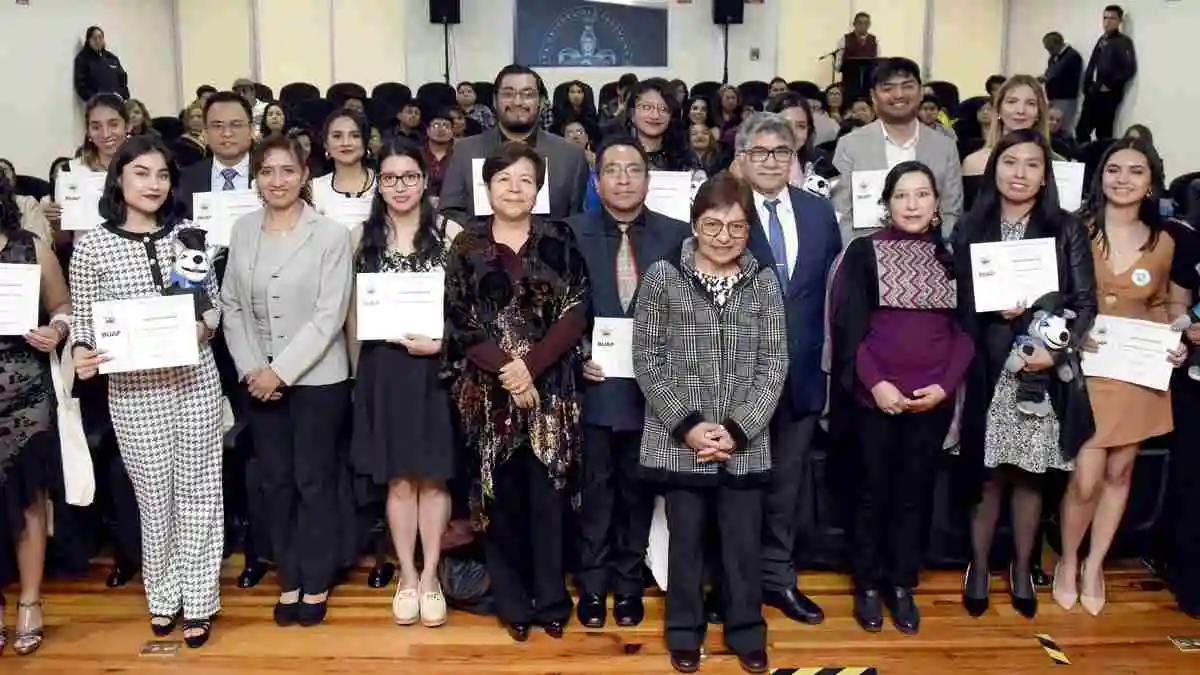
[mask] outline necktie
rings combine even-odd
[[[222,187],[222,191],[229,191],[237,189],[236,188],[232,180],[238,175],[238,170],[231,168],[226,168],[221,170],[220,174],[224,181]]]
[[[782,225],[778,215],[779,199],[775,199],[764,202],[769,214],[768,225],[768,238],[780,284],[785,290],[787,287],[789,274],[785,241]]]
[[[620,241],[616,258],[616,270],[618,297],[623,309],[627,312],[635,294],[638,282],[638,275],[633,250],[629,233],[630,223],[618,223],[617,227],[620,233]]]

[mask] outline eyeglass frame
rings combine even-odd
[[[752,163],[759,164],[766,163],[768,159],[772,159],[781,164],[789,164],[796,155],[796,150],[786,146],[779,146],[772,148],[753,147],[738,151]],[[762,155],[757,160],[754,155]]]
[[[704,220],[703,218],[697,222],[696,226],[704,236],[714,239],[720,236],[722,232],[727,232],[731,240],[743,240],[748,239],[750,232],[750,222],[747,220],[742,220],[727,222],[709,218]],[[744,231],[740,236],[734,232],[733,226],[739,225],[744,227]],[[711,232],[706,228],[706,224],[720,224],[719,228]]]
[[[401,174],[380,173],[378,177],[380,187],[393,188],[399,184],[409,188],[417,186],[426,176],[420,172],[406,172]],[[405,179],[411,179],[411,181]]]

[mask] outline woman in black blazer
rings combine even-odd
[[[86,33],[85,43],[77,54],[74,65],[74,88],[80,100],[85,102],[100,93],[115,93],[125,100],[130,97],[127,74],[116,55],[107,50],[104,31],[97,26],[90,26]]]

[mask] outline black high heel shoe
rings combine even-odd
[[[1012,605],[1016,611],[1027,619],[1033,619],[1036,615],[1038,607],[1038,602],[1036,590],[1035,581],[1032,574],[1029,575],[1029,589],[1033,595],[1027,597],[1023,597],[1017,594],[1016,589],[1015,575],[1012,567],[1010,565],[1009,576],[1009,594]]]
[[[990,604],[989,596],[986,594],[981,597],[973,596],[969,594],[971,583],[973,567],[973,563],[968,565],[964,574],[962,596],[962,603],[967,612],[973,617],[977,617],[981,616],[988,611]],[[988,585],[990,588],[990,579],[988,579]]]
[[[151,616],[150,624],[153,634],[158,637],[165,637],[171,634],[175,629],[181,615],[178,611],[174,616],[158,615]]]
[[[205,645],[211,636],[213,622],[215,618],[215,615],[201,619],[185,619],[182,623],[182,628],[185,634],[184,640],[186,645],[190,648],[196,649]],[[202,632],[190,635],[186,634],[189,631],[195,631],[197,630]]]

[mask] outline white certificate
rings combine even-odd
[[[1023,302],[1028,307],[1045,294],[1059,290],[1056,247],[1054,238],[1037,238],[1032,239],[971,244],[970,249],[972,279],[976,312],[1004,311],[1013,309]]]
[[[199,363],[199,355],[194,295],[186,294],[111,301],[93,302],[93,318],[97,349],[104,351],[109,360],[100,365],[99,373],[113,373],[195,365]]]
[[[103,192],[106,176],[104,172],[78,171],[61,171],[55,185],[55,201],[61,208],[60,224],[63,230],[81,231],[93,229],[103,223],[104,219],[100,216],[98,206]]]
[[[1056,187],[1059,198],[1059,204],[1062,209],[1073,212],[1078,210],[1082,205],[1082,197],[1084,186],[1084,176],[1085,166],[1082,162],[1052,161]]]
[[[322,215],[344,225],[348,228],[352,229],[363,223],[369,216],[375,193],[371,192],[367,197],[345,197],[336,194],[317,201],[314,206]]]
[[[485,161],[483,158],[472,159],[473,195],[474,214],[478,217],[492,215],[493,211],[489,202],[487,185],[483,179],[483,165]],[[544,215],[550,213],[550,199],[549,195],[550,173],[548,162],[546,162],[545,178],[542,188],[538,191],[532,213]]]
[[[632,355],[633,332],[634,320],[630,318],[617,318],[595,317],[592,339],[592,359],[601,369],[606,378],[623,378],[627,379],[635,377]]]
[[[648,191],[644,206],[650,210],[680,221],[691,222],[692,188],[692,171],[650,171]]]
[[[1106,315],[1097,315],[1090,337],[1098,344],[1097,352],[1082,352],[1082,370],[1085,375],[1119,380],[1162,391],[1168,390],[1174,368],[1168,360],[1168,352],[1178,348],[1181,341],[1181,332],[1172,329],[1170,325]]]
[[[0,264],[0,335],[9,336],[25,335],[38,326],[39,311],[41,266],[37,264],[7,264]]]
[[[444,332],[444,300],[445,276],[443,270],[419,273],[358,273],[356,280],[356,317],[357,338],[364,341],[397,339],[409,334],[441,339]]]
[[[853,171],[851,175],[851,188],[853,223],[853,229],[872,229],[881,227],[881,221],[885,213],[885,209],[880,203],[888,170],[873,170],[871,171]]]
[[[228,190],[230,191],[198,192],[193,194],[193,225],[207,232],[206,241],[208,245],[228,247],[234,222],[239,218],[262,208],[262,202],[256,190]]]

